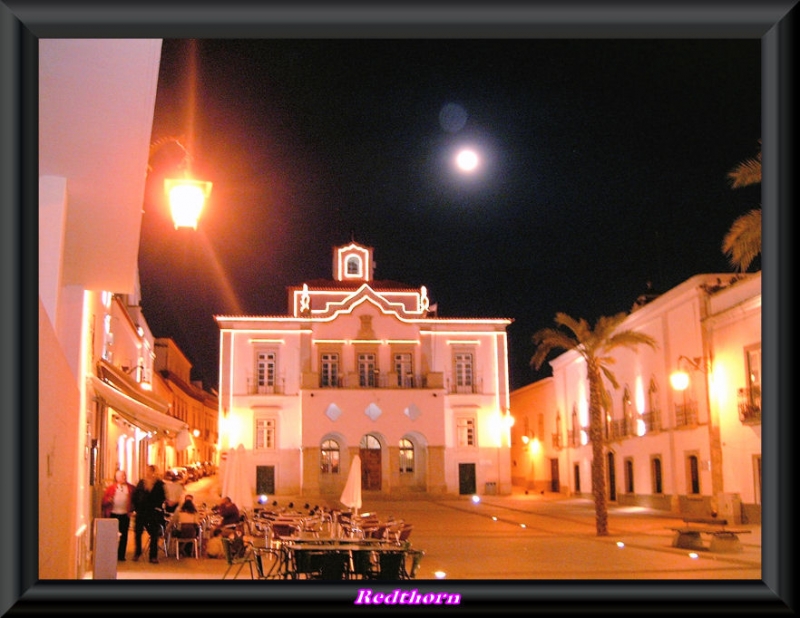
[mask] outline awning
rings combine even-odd
[[[145,431],[169,434],[177,438],[176,446],[180,451],[191,445],[191,439],[188,432],[188,425],[184,422],[169,415],[159,411],[121,391],[110,384],[91,374],[87,379],[97,398],[105,403],[122,416]]]
[[[106,361],[101,359],[97,364],[97,376],[124,394],[157,411],[163,413],[167,413],[170,405],[168,401],[154,395],[150,395],[142,390],[140,383],[138,382],[122,369],[111,364]]]

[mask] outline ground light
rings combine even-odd
[[[480,503],[480,497],[477,495],[473,495],[471,499],[474,504],[476,504]]]
[[[443,579],[446,577],[446,573],[443,571],[436,571],[435,570],[434,575],[437,579]]]

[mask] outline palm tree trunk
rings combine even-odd
[[[592,446],[592,490],[595,506],[597,536],[608,536],[608,518],[606,494],[605,462],[603,444],[603,429],[604,425],[602,399],[602,379],[598,368],[593,365],[587,366],[590,391],[589,411],[590,415],[590,438]]]

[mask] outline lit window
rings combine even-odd
[[[266,393],[274,392],[276,368],[276,354],[272,352],[259,352],[257,355],[257,362],[256,371],[258,392],[262,394]]]
[[[322,354],[321,359],[320,386],[323,387],[333,387],[338,386],[338,372],[339,365],[338,354]]]
[[[276,430],[275,432],[276,425],[274,419],[257,419],[255,432],[256,444],[255,448],[258,450],[274,450],[275,446]]]
[[[333,440],[324,440],[321,446],[321,473],[326,474],[339,474],[340,458],[340,448],[338,443]]]
[[[457,421],[457,442],[459,447],[468,447],[475,446],[475,432],[474,419],[470,418],[459,418]]]
[[[394,355],[394,366],[397,377],[397,385],[401,387],[413,387],[413,378],[412,355],[409,353],[399,353]]]
[[[377,377],[376,359],[375,354],[358,354],[359,385],[362,387],[375,387],[377,383],[376,375]]]
[[[400,474],[406,474],[413,473],[414,465],[414,447],[412,442],[407,439],[401,439],[399,445],[399,452]]]

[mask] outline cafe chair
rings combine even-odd
[[[236,579],[246,563],[249,566],[251,579],[255,579],[253,566],[256,561],[251,544],[246,544],[243,556],[234,556],[231,544],[231,539],[222,536],[222,540],[223,552],[228,566],[223,575],[222,579],[226,578],[228,574],[233,568],[238,565],[238,567],[233,578]]]
[[[255,563],[257,571],[258,579],[276,579],[283,578],[287,575],[282,568],[282,554],[280,550],[269,547],[254,547],[253,551],[255,558]]]
[[[191,546],[193,556],[199,560],[200,556],[201,527],[197,524],[184,523],[174,528],[172,534],[174,541],[176,559],[180,560],[183,550],[187,545]]]

